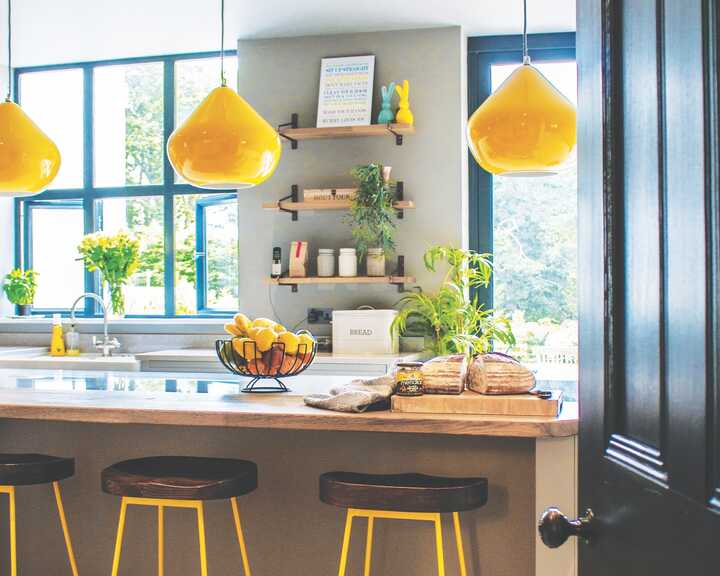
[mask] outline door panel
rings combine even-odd
[[[582,576],[662,576],[718,574],[720,563],[719,427],[717,310],[718,278],[718,153],[717,0],[578,0],[579,129],[580,365],[581,438],[580,443],[580,509],[592,508],[595,514],[592,542],[580,546]]]

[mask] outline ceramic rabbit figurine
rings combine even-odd
[[[409,107],[409,80],[403,80],[403,87],[397,86],[395,88],[400,98],[398,111],[396,117],[396,123],[414,125],[414,117]]]
[[[387,87],[383,86],[381,87],[382,101],[382,107],[377,120],[377,124],[383,124],[392,123],[394,119],[394,114],[392,110],[392,99],[395,92],[395,82],[390,82]]]

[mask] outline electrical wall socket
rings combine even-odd
[[[308,324],[330,324],[332,319],[332,308],[309,308],[307,314]]]

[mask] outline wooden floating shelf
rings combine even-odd
[[[346,285],[359,284],[363,285],[372,284],[377,284],[396,285],[400,290],[404,290],[404,285],[407,284],[415,283],[416,279],[412,276],[394,276],[389,276],[372,277],[368,276],[344,277],[335,276],[331,277],[291,277],[267,278],[265,283],[292,287],[292,291],[296,293],[298,285]]]
[[[293,113],[291,122],[278,126],[278,132],[280,136],[290,141],[293,149],[297,149],[297,143],[302,140],[330,139],[364,137],[385,137],[389,135],[394,137],[397,145],[402,145],[404,136],[415,134],[415,129],[414,125],[396,123],[333,127],[312,127],[302,128],[298,127],[298,115]]]
[[[349,210],[351,207],[351,200],[325,200],[321,201],[301,202],[266,202],[262,205],[264,209],[273,210],[300,211],[314,211],[337,210]],[[411,209],[415,209],[415,203],[411,200],[393,202],[393,207],[398,210]]]

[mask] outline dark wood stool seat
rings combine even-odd
[[[163,499],[198,500],[229,499],[246,494],[256,489],[258,484],[257,466],[254,462],[234,459],[172,456],[158,456],[123,461],[106,468],[102,473],[102,488],[104,492],[118,496]]]
[[[479,508],[487,502],[488,494],[488,485],[487,478],[460,478],[440,477],[414,473],[389,475],[377,475],[347,472],[329,472],[320,475],[320,499],[325,503],[345,508],[350,508],[404,512],[444,513],[465,511]]]
[[[0,485],[7,486],[15,486],[45,484],[63,480],[74,475],[75,462],[73,458],[68,458],[37,454],[24,454],[0,454]]]

